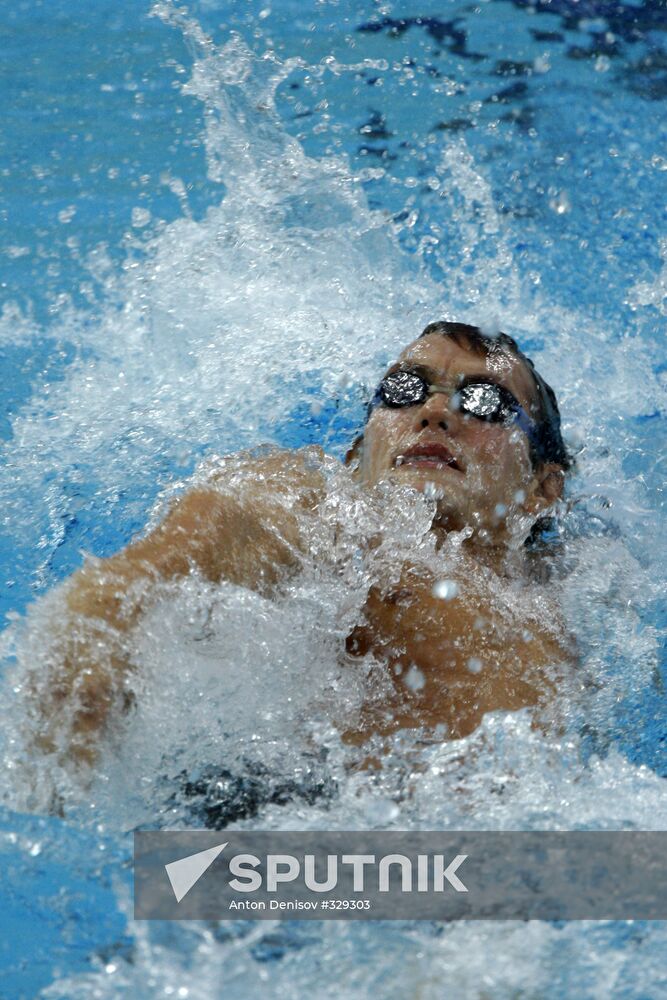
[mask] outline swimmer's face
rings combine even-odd
[[[472,377],[495,382],[507,389],[528,414],[535,397],[535,386],[523,361],[502,350],[486,357],[478,355],[437,333],[420,338],[407,347],[389,370],[417,367],[431,383],[452,389],[448,392],[436,392],[417,405],[392,408],[382,405],[375,407],[366,425],[360,459],[360,477],[368,487],[383,481],[405,485],[437,498],[440,523],[455,531],[469,525],[493,535],[504,533],[507,519],[522,513],[536,513],[559,496],[562,477],[558,466],[533,467],[527,435],[515,423],[489,422],[459,410],[452,398],[462,380]]]

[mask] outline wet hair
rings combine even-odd
[[[500,352],[513,355],[526,366],[535,388],[535,397],[528,410],[537,427],[535,439],[531,444],[531,458],[534,466],[550,463],[559,464],[566,472],[573,464],[561,435],[561,419],[555,393],[537,371],[532,360],[523,353],[514,339],[505,333],[494,335],[485,334],[479,327],[456,322],[438,321],[426,326],[419,338],[437,333],[452,340],[460,347],[484,357]]]

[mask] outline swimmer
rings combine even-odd
[[[370,704],[344,738],[360,745],[372,734],[387,736],[405,727],[461,738],[473,732],[487,712],[536,706],[549,699],[557,685],[552,667],[573,662],[573,651],[555,603],[542,598],[539,614],[526,612],[517,597],[517,564],[529,559],[523,541],[561,496],[569,461],[562,438],[556,397],[512,339],[504,334],[491,338],[468,324],[432,322],[386,372],[369,407],[365,430],[347,454],[348,473],[370,494],[380,488],[385,503],[401,502],[406,486],[434,499],[432,529],[436,549],[454,532],[461,533],[460,556],[446,583],[416,560],[404,560],[391,581],[379,577],[368,592],[362,619],[347,638],[345,657],[372,655],[385,666],[391,690],[380,708]],[[87,562],[63,587],[64,612],[57,625],[47,684],[33,687],[41,751],[66,754],[79,765],[92,765],[107,725],[133,703],[127,680],[134,669],[132,634],[160,584],[196,572],[214,584],[224,580],[271,597],[307,559],[304,519],[317,518],[326,492],[325,478],[312,448],[238,459],[182,495],[155,529],[114,556]]]

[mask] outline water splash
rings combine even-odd
[[[445,141],[438,176],[448,208],[438,261],[443,283],[436,283],[419,256],[400,251],[385,213],[369,209],[359,179],[342,157],[310,158],[283,127],[275,107],[276,89],[302,61],[255,55],[237,35],[218,49],[192,19],[172,5],[159,4],[155,12],[183,31],[193,50],[193,70],[185,89],[205,106],[207,163],[222,196],[199,222],[189,214],[157,230],[116,272],[102,256],[90,261],[91,274],[105,291],[94,311],[64,308],[48,333],[77,348],[64,376],[30,399],[13,418],[2,497],[19,533],[41,553],[39,587],[50,587],[75,561],[82,519],[126,513],[126,534],[141,526],[157,492],[177,490],[203,454],[289,439],[290,426],[322,399],[341,398],[351,413],[385,357],[439,313],[517,330],[558,392],[579,457],[579,471],[563,523],[567,548],[561,592],[582,650],[582,674],[603,684],[585,703],[596,747],[586,762],[577,709],[566,715],[563,744],[549,748],[523,717],[491,717],[468,741],[427,749],[399,740],[380,775],[351,774],[326,703],[353,712],[371,674],[341,680],[335,649],[357,612],[368,580],[351,572],[341,607],[341,578],[313,571],[278,604],[230,587],[213,591],[194,578],[164,597],[142,632],[141,707],[119,746],[109,746],[94,785],[82,790],[61,775],[40,774],[45,788],[10,787],[9,804],[28,808],[50,797],[49,781],[59,783],[69,817],[85,826],[103,819],[122,829],[146,820],[189,822],[178,778],[210,763],[241,767],[247,758],[283,772],[302,765],[303,751],[325,747],[336,796],[304,806],[303,798],[284,805],[266,798],[246,821],[267,827],[426,826],[665,826],[662,780],[609,748],[614,705],[631,690],[648,688],[656,668],[658,638],[649,612],[660,593],[661,550],[645,537],[654,502],[641,475],[625,468],[625,456],[637,451],[637,421],[664,406],[664,387],[650,350],[630,332],[610,348],[609,331],[574,309],[555,308],[521,272],[490,184],[464,140]],[[230,996],[267,993],[262,963],[272,949],[286,961],[272,965],[271,990],[323,992],[323,968],[337,984],[345,972],[358,976],[360,994],[413,991],[437,997],[444,977],[473,988],[471,968],[482,969],[495,996],[510,995],[527,982],[550,989],[557,975],[567,991],[569,976],[557,954],[564,941],[575,967],[599,983],[607,958],[591,959],[598,934],[614,949],[613,931],[497,928],[391,929],[325,927],[311,958],[286,929],[190,929],[187,947],[159,930],[131,925],[133,960],[107,959],[92,976],[62,980],[45,994],[54,997],[170,989],[204,996],[223,979]],[[5,634],[6,659],[39,662],[46,648],[47,600]],[[387,547],[425,550],[423,510],[406,502],[402,518],[386,526]],[[17,693],[9,692],[4,712],[5,760],[15,759],[21,722]],[[1,327],[3,339],[31,343],[31,319],[8,311]],[[339,512],[372,524],[374,514],[339,487]],[[636,308],[658,306],[658,286],[637,286]],[[628,981],[630,961],[616,964],[615,983]],[[355,532],[341,542],[353,560]],[[326,531],[316,543],[322,551],[334,541]],[[316,434],[327,435],[327,421],[313,420]],[[358,962],[362,947],[378,961]],[[127,772],[140,775],[128,790]]]

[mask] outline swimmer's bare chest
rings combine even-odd
[[[474,730],[488,711],[511,710],[534,706],[554,690],[554,680],[548,668],[568,658],[565,636],[561,642],[555,630],[546,629],[505,607],[498,609],[498,594],[480,580],[459,586],[456,594],[446,601],[433,594],[434,577],[429,573],[410,566],[404,570],[397,586],[371,588],[364,609],[364,621],[349,634],[346,645],[350,657],[372,654],[384,668],[391,685],[381,704],[369,704],[363,714],[358,733],[347,733],[351,741],[374,732],[386,735],[400,728],[432,728],[444,726],[450,738],[461,738]]]

